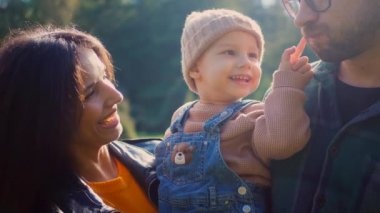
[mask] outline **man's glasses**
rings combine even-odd
[[[308,6],[308,7],[314,11],[319,13],[324,12],[330,8],[331,4],[331,0],[303,0]],[[301,0],[282,0],[284,6],[288,14],[293,18],[295,18],[297,15],[300,9],[300,2]]]

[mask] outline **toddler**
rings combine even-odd
[[[310,136],[309,120],[303,108],[305,97],[303,89],[313,75],[307,57],[302,57],[294,63],[290,63],[290,56],[295,50],[295,46],[284,50],[279,68],[274,74],[273,89],[268,95],[264,102],[242,99],[257,89],[261,76],[261,63],[264,51],[264,39],[259,25],[252,19],[235,11],[224,9],[213,9],[200,12],[193,12],[186,19],[181,40],[182,64],[182,72],[189,89],[199,96],[199,100],[183,105],[173,115],[171,125],[165,133],[164,140],[156,149],[157,173],[160,180],[159,195],[159,210],[164,213],[177,212],[267,212],[271,179],[269,168],[270,160],[287,158],[303,148]]]

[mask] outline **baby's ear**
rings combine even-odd
[[[200,77],[200,72],[198,68],[196,67],[198,66],[194,66],[193,68],[189,70],[189,76],[194,79],[199,79]]]

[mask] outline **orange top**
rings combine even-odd
[[[136,181],[127,168],[123,165],[119,161],[115,159],[117,166],[118,172],[118,176],[114,179],[102,182],[86,182],[96,194],[99,195],[106,204],[122,212],[147,213],[153,213],[157,212],[157,210],[140,187]]]

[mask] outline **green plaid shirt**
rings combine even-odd
[[[318,62],[314,64],[315,70],[315,76],[306,88],[305,92],[308,99],[305,105],[306,111],[310,117],[312,134],[308,145],[300,152],[288,159],[279,161],[272,161],[271,168],[273,181],[272,186],[272,196],[273,212],[283,213],[292,212],[296,213],[311,212],[342,212],[346,213],[369,212],[380,212],[380,100],[345,124],[340,120],[335,91],[335,79],[339,65],[330,63]]]

